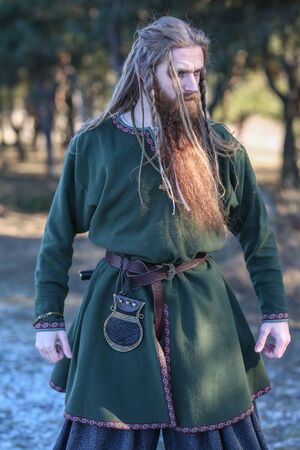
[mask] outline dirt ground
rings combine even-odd
[[[34,293],[33,276],[35,263],[46,218],[46,213],[33,214],[18,212],[6,208],[0,212],[0,253],[2,257],[0,261],[0,335],[2,346],[0,357],[0,375],[1,379],[0,402],[0,449],[51,449],[63,420],[63,395],[54,391],[48,387],[48,379],[53,366],[41,358],[34,346],[34,331],[32,327]],[[248,150],[252,161],[258,161],[255,167],[263,192],[269,215],[271,225],[275,232],[281,257],[287,294],[290,308],[290,326],[292,341],[281,359],[273,360],[263,357],[272,383],[272,390],[257,400],[258,410],[265,435],[271,449],[300,449],[299,408],[300,393],[299,386],[300,364],[300,324],[299,320],[300,266],[298,255],[298,247],[300,239],[300,222],[299,217],[300,205],[299,192],[290,191],[280,194],[275,190],[272,183],[277,172],[276,155],[265,150],[263,159],[260,151],[257,156],[257,142],[248,145]],[[255,295],[244,262],[243,255],[238,243],[233,237],[229,236],[226,245],[221,251],[214,255],[229,283],[235,291],[255,337],[257,337],[260,321],[260,316]],[[96,247],[88,240],[86,234],[75,237],[73,264],[70,270],[70,290],[67,298],[65,310],[67,325],[69,327],[82,299],[87,282],[80,282],[78,274],[78,270],[93,268],[104,253],[103,249]],[[164,449],[161,438],[159,449]]]

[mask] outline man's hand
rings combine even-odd
[[[259,335],[254,349],[257,353],[263,351],[264,354],[270,358],[281,358],[283,355],[291,339],[290,335],[289,330],[288,322],[276,322],[272,323],[270,322],[266,322],[261,325]],[[268,336],[272,336],[275,340],[275,344],[266,342]]]
[[[35,346],[43,358],[50,362],[55,363],[62,359],[65,355],[68,359],[72,357],[72,354],[68,340],[66,332],[64,330],[56,331],[44,331],[36,332],[36,341]]]

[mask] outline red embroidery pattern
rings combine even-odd
[[[72,421],[101,427],[123,429],[144,429],[167,428],[171,428],[177,431],[185,433],[190,433],[210,431],[223,428],[231,425],[245,418],[251,414],[254,410],[254,406],[252,403],[252,406],[244,412],[239,415],[232,418],[224,422],[219,423],[206,426],[192,427],[184,427],[172,426],[168,423],[152,423],[142,424],[118,422],[109,421],[106,422],[89,419],[78,416],[75,416],[65,411],[64,416],[67,420],[72,420]],[[271,385],[267,385],[266,387],[251,396],[252,400],[266,393],[271,389]]]
[[[208,426],[184,427],[175,427],[175,430],[178,431],[185,433],[201,432],[212,431],[233,425],[235,423],[236,423],[250,415],[254,410],[254,404],[252,404],[251,407],[244,412],[239,415],[227,420],[227,421],[216,424],[208,425]],[[253,400],[258,397],[270,391],[271,387],[270,383],[269,385],[268,385],[264,388],[251,396],[252,401]]]
[[[272,313],[270,314],[263,314],[262,316],[262,320],[266,319],[270,320],[277,319],[281,319],[283,318],[288,319],[288,313]]]
[[[270,385],[269,383],[266,387],[251,395],[251,399],[254,400],[258,397],[270,391],[272,387],[271,383]]]
[[[112,119],[113,124],[119,129],[125,132],[125,133],[129,133],[135,135],[135,130],[132,128],[128,127],[122,123],[118,116],[113,116]],[[150,146],[150,147],[154,154],[155,152],[155,145],[153,140],[148,130],[144,130],[144,133],[142,130],[138,130],[139,134],[145,136],[146,140]]]
[[[165,303],[164,310],[164,319],[165,327],[164,331],[165,343],[164,347],[165,353],[162,350],[160,343],[156,340],[158,354],[160,363],[161,374],[165,393],[170,421],[170,426],[172,427],[176,426],[176,420],[173,403],[171,383],[170,362],[170,342],[169,333],[170,335],[169,326],[169,314],[167,305]]]
[[[55,390],[59,392],[63,392],[64,394],[65,390],[66,389],[64,389],[50,380],[49,383],[50,387]]]
[[[65,322],[63,321],[59,321],[61,322],[38,322],[33,325],[34,328],[39,329],[56,328],[60,329],[65,328]]]
[[[169,313],[167,304],[165,304],[164,310],[165,330],[165,356],[168,368],[168,377],[171,383],[171,376],[170,357],[170,334],[169,317]]]
[[[148,429],[163,428],[167,428],[169,424],[167,423],[157,423],[137,424],[120,422],[108,421],[104,422],[72,415],[65,411],[64,416],[67,420],[71,420],[75,422],[78,422],[91,425],[95,425],[101,427],[109,428],[124,429]]]

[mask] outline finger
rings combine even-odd
[[[285,353],[286,350],[289,344],[289,342],[287,342],[284,347],[283,353]]]
[[[270,358],[278,358],[282,357],[283,353],[283,348],[281,347],[279,348],[275,346],[277,345],[271,344],[266,344],[264,351],[264,354]]]
[[[71,358],[72,356],[71,348],[70,347],[67,336],[64,332],[63,334],[59,335],[59,337],[62,347],[64,354],[66,357]]]
[[[265,345],[266,340],[268,336],[269,332],[267,329],[261,329],[254,349],[257,352],[261,352],[263,349]]]
[[[266,343],[263,350],[265,354],[266,353],[270,353],[270,354],[274,352],[275,346],[274,344],[270,343]]]
[[[282,339],[279,339],[275,340],[275,346],[273,354],[274,354],[274,357],[279,358],[281,358],[284,352],[285,346],[285,341]]]
[[[48,350],[44,349],[42,349],[39,351],[42,357],[49,362],[49,355]]]
[[[264,349],[263,348],[263,353],[270,358],[274,358],[274,348],[275,348],[274,344],[268,343],[266,343]]]
[[[55,348],[57,353],[63,355],[64,355],[62,346],[60,341],[57,341],[55,344]]]
[[[48,361],[52,363],[55,363],[62,359],[64,355],[62,355],[56,352],[56,350],[52,350],[54,351],[49,352],[48,357]]]
[[[60,342],[57,342],[55,346],[57,357],[57,361],[62,359],[66,356],[64,354],[63,349]]]
[[[48,361],[49,362],[55,363],[56,362],[60,359],[62,359],[63,355],[61,356],[57,353],[56,348],[53,346],[46,346],[48,347],[44,347],[39,350],[42,357]]]

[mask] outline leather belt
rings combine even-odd
[[[118,268],[130,279],[142,286],[151,284],[154,302],[154,310],[155,330],[158,341],[162,338],[164,326],[163,325],[163,317],[164,301],[162,280],[172,280],[177,273],[182,272],[188,269],[196,266],[204,262],[209,254],[202,252],[197,253],[196,257],[190,260],[175,266],[173,263],[151,264],[138,259],[134,260],[127,257],[118,255],[106,250],[105,257],[110,264]]]

